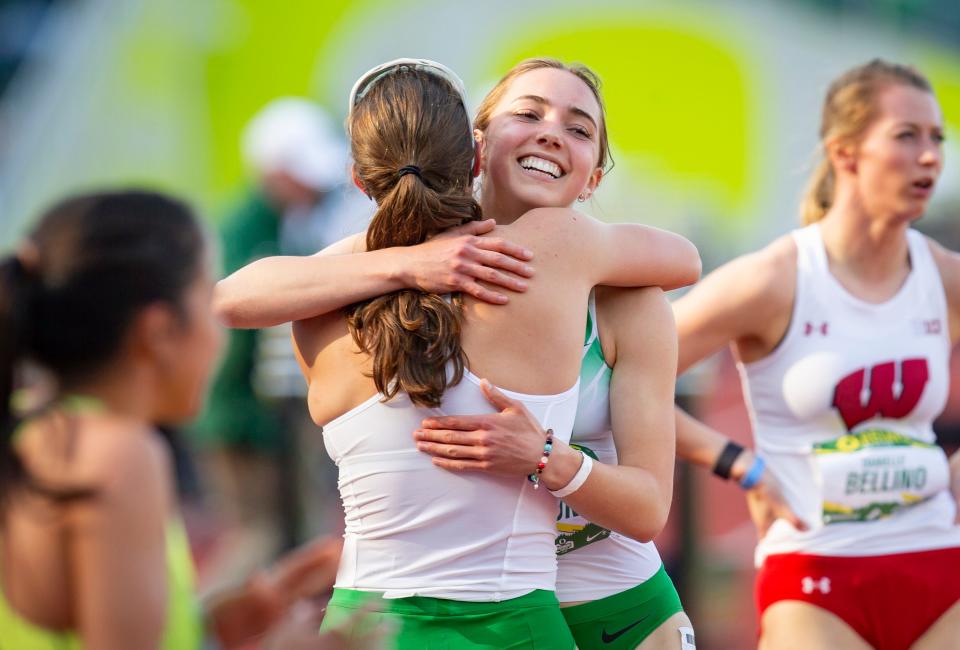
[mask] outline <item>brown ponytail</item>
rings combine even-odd
[[[374,82],[351,113],[350,129],[355,170],[367,194],[376,200],[379,205],[367,232],[367,250],[418,244],[448,228],[481,218],[480,207],[470,194],[474,154],[468,115],[459,95],[445,79],[413,66],[401,66]],[[443,297],[414,290],[403,290],[352,305],[348,310],[348,326],[358,347],[372,357],[374,385],[388,399],[403,390],[417,406],[438,406],[445,388],[461,380],[466,361],[460,342],[462,312],[460,294],[454,294],[448,302]],[[447,376],[447,364],[452,364],[452,377]]]
[[[821,148],[830,141],[840,139],[856,139],[864,132],[876,115],[879,93],[891,84],[905,85],[927,92],[933,92],[930,83],[921,73],[912,67],[876,59],[867,63],[847,71],[831,83],[823,105],[820,132]],[[834,197],[834,170],[824,151],[821,151],[821,157],[811,177],[801,203],[801,219],[804,226],[821,220],[833,204]]]

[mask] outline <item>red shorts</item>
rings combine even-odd
[[[790,600],[806,602],[835,614],[848,624],[868,643],[878,650],[897,650],[908,648],[948,609],[960,599],[960,547],[937,550],[878,556],[856,557],[819,556],[794,553],[768,556],[758,573],[756,584],[756,603],[761,616],[767,607],[779,601]]]

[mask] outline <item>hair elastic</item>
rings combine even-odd
[[[408,174],[412,174],[419,178],[423,182],[422,172],[421,168],[415,165],[408,165],[403,167],[398,170],[398,178],[402,178],[404,176]]]

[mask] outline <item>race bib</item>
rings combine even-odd
[[[886,430],[870,429],[814,445],[812,459],[814,475],[822,496],[822,520],[824,524],[870,521],[889,517],[899,511],[920,504],[949,486],[949,465],[945,454],[939,446]]]
[[[557,521],[557,535],[555,542],[557,555],[562,555],[609,537],[612,531],[590,522],[583,518],[564,502],[560,500]],[[597,455],[590,449],[581,445],[571,444],[570,446],[581,451],[595,460],[598,460]]]

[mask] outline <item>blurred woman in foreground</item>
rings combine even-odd
[[[202,231],[185,204],[147,192],[116,192],[69,198],[46,213],[16,253],[0,261],[0,493],[3,497],[0,525],[0,647],[21,650],[68,647],[126,650],[133,648],[199,649],[203,628],[193,595],[191,556],[176,510],[170,457],[153,424],[183,421],[197,412],[221,336],[208,308],[212,283]],[[55,398],[38,411],[20,418],[10,407],[18,373],[27,360],[49,371],[56,383]]]

